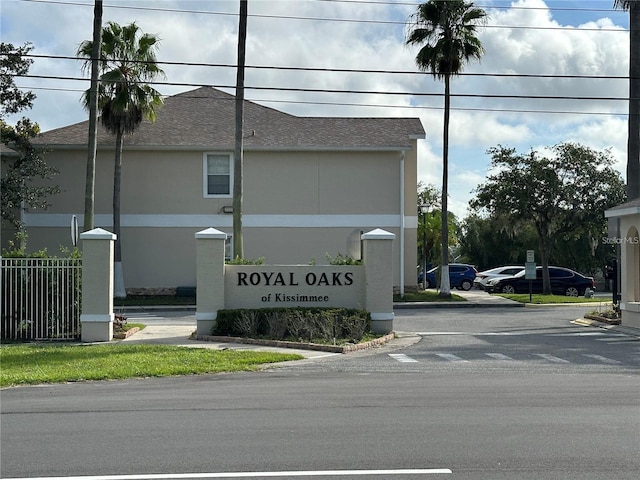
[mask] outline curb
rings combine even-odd
[[[618,319],[610,319],[602,316],[586,314],[584,317],[585,319],[597,321],[598,322],[607,324],[612,325],[620,325],[621,323],[621,319],[617,318]]]
[[[309,350],[319,351],[333,353],[346,353],[364,350],[380,346],[389,342],[395,338],[395,334],[392,332],[382,337],[366,342],[341,346],[286,341],[263,339],[257,339],[242,337],[199,335],[194,336],[193,339],[200,341],[216,342],[223,343],[235,343],[294,349]]]
[[[480,302],[466,301],[454,301],[450,302],[403,302],[394,303],[393,306],[394,310],[411,309],[438,308],[517,308],[524,307],[525,304],[518,302],[507,303],[501,302],[492,303],[488,302],[478,303]]]
[[[631,336],[636,337],[640,340],[640,329],[619,324],[604,323],[597,320],[590,319],[586,318],[580,318],[570,322],[572,323],[583,326],[599,328],[606,330],[623,333],[623,334]]]
[[[141,329],[138,327],[134,327],[124,332],[114,333],[113,335],[113,339],[116,340],[120,340],[125,339],[133,335],[139,331]]]

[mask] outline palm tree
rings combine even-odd
[[[123,27],[114,22],[109,22],[103,30],[100,60],[100,82],[98,92],[98,109],[101,113],[100,120],[102,124],[108,131],[116,136],[113,193],[113,229],[117,236],[114,253],[115,281],[115,297],[126,297],[122,271],[122,256],[120,226],[120,200],[123,136],[134,133],[145,118],[153,122],[156,117],[156,111],[163,103],[161,94],[147,83],[165,75],[157,64],[156,51],[159,40],[154,34],[143,34],[135,22]],[[90,59],[93,48],[93,41],[84,41],[78,49],[78,56]],[[89,95],[88,90],[83,96],[84,104],[88,105]]]
[[[636,0],[614,0],[614,8],[619,8],[629,12],[630,24],[630,35],[629,39],[630,47],[629,72],[629,103],[627,159],[627,200],[633,200],[640,197],[640,49],[640,3]]]
[[[450,77],[460,74],[466,62],[473,58],[480,59],[485,50],[476,35],[476,26],[485,20],[486,14],[482,9],[474,7],[472,2],[467,3],[463,0],[431,0],[419,5],[416,12],[409,18],[409,27],[405,44],[410,45],[422,45],[416,57],[416,66],[425,71],[430,70],[435,78],[443,79],[445,87],[444,102],[443,147],[443,170],[441,212],[442,220],[441,240],[442,244],[441,275],[441,285],[440,296],[450,297],[448,237],[448,156],[450,109]]]

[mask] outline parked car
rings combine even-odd
[[[474,280],[474,287],[484,290],[486,285],[489,280],[496,278],[504,278],[516,275],[518,273],[524,270],[524,266],[503,266],[486,270],[478,273]]]
[[[473,285],[473,281],[478,272],[473,265],[452,263],[449,266],[450,287],[467,291],[470,290]],[[438,283],[436,277],[439,267],[435,267],[427,271],[426,282],[425,288],[435,288]],[[418,276],[418,282],[419,284],[423,282],[423,271]]]
[[[581,274],[566,268],[561,267],[549,266],[549,273],[552,293],[557,295],[578,296],[583,296],[587,288],[595,291],[595,286],[594,279]],[[526,279],[524,270],[511,277],[491,279],[486,285],[485,290],[491,293],[529,293],[530,283],[531,283],[531,293],[542,293],[543,289],[542,276],[542,266],[536,267],[536,279]]]

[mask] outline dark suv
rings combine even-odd
[[[449,264],[449,271],[450,287],[467,291],[470,290],[473,284],[477,271],[473,265],[452,263],[453,264]],[[435,288],[439,281],[435,280],[439,267],[435,267],[427,271],[426,283],[425,288]],[[423,283],[423,271],[418,276],[418,283]]]

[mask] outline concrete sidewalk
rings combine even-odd
[[[147,344],[166,345],[196,348],[206,348],[220,350],[228,349],[290,353],[298,354],[308,359],[328,357],[341,354],[336,353],[316,351],[304,349],[282,348],[240,343],[213,341],[203,341],[193,339],[196,328],[195,325],[154,325],[151,321],[145,328],[126,338],[119,341],[129,344]]]

